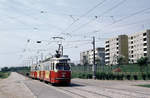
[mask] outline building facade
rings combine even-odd
[[[90,50],[82,52],[80,54],[80,64],[82,65],[86,65],[87,64],[92,65],[93,63],[93,50]],[[96,48],[95,51],[95,58],[96,64],[103,64],[101,65],[105,64],[105,48],[101,47],[100,48]]]
[[[147,30],[143,32],[139,32],[128,35],[120,35],[117,37],[109,39],[105,42],[105,61],[106,65],[113,65],[117,64],[117,59],[120,55],[121,56],[124,58],[124,63],[136,63],[139,58],[144,57],[148,57],[148,58],[150,62],[150,30]]]
[[[129,39],[128,44],[129,42],[129,48],[128,46],[129,50],[129,63],[135,63],[138,61],[136,60],[142,57],[148,57],[150,61],[150,30],[147,30],[143,32],[140,32],[129,35]]]
[[[123,57],[124,59],[124,63],[128,63],[128,36],[126,35],[119,35],[119,36],[114,38],[108,39],[105,43],[105,61],[106,65],[113,65],[117,64],[117,60],[119,57]]]

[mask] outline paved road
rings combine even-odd
[[[72,97],[66,94],[55,89],[55,87],[53,87],[49,84],[43,83],[45,82],[41,83],[40,81],[35,80],[31,80],[29,79],[28,81],[24,81],[25,84],[32,92],[37,98],[72,98]]]
[[[150,81],[112,81],[96,80],[78,79],[72,79],[72,83],[71,85],[67,87],[59,86],[55,87],[50,85],[51,84],[46,84],[41,82],[37,80],[29,80],[25,82],[25,83],[38,98],[45,98],[49,96],[53,96],[50,98],[58,98],[56,97],[63,98],[72,98],[70,97],[79,98],[118,98],[150,98],[150,90],[149,88],[139,87],[134,85],[142,84],[146,84],[150,83]],[[37,89],[38,88],[40,89]]]
[[[26,81],[26,78],[23,76],[16,73],[14,73],[12,72],[10,76],[8,76],[10,77],[6,79],[2,79],[0,82],[0,98],[35,98],[34,94],[29,90],[31,89],[29,89],[25,86],[23,82]]]
[[[62,86],[52,86],[49,84],[44,83],[37,80],[33,80],[29,78],[25,78],[25,77],[21,75],[16,73],[12,73],[10,77],[7,79],[0,81],[0,98],[118,98],[150,98],[150,88],[147,88],[135,86],[135,85],[140,84],[149,84],[150,82],[150,81],[114,81],[98,80],[78,79],[72,79],[72,83],[71,85],[66,87]]]

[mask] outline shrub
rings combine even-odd
[[[146,75],[144,73],[142,76],[143,80],[146,80]]]
[[[120,76],[120,80],[123,80],[124,76],[122,73]]]
[[[147,78],[150,79],[150,74],[149,75],[148,73]]]
[[[115,74],[112,74],[111,79],[114,80],[115,80],[116,76]]]
[[[128,75],[126,76],[127,80],[130,80],[131,76],[132,75]]]
[[[138,80],[138,76],[137,75],[133,75],[134,80]]]

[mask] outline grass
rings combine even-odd
[[[8,78],[10,74],[10,72],[0,72],[0,79]]]
[[[128,65],[121,65],[120,68],[121,68],[123,72],[140,72],[140,69],[138,65],[136,64],[130,64]],[[144,68],[145,72],[150,70],[150,63],[148,66]]]
[[[119,66],[114,66],[97,66],[96,71],[97,74],[96,75],[101,79],[102,77],[106,77],[106,79],[111,78],[113,78],[109,76],[114,76],[115,78],[116,79],[120,77],[122,77],[122,75],[124,76],[123,79],[126,79],[126,76],[129,75],[130,75],[130,80],[143,80],[142,75],[140,71],[140,67],[136,64],[130,64],[126,65],[122,65],[120,66],[121,72],[113,72],[113,70]],[[71,67],[72,71],[72,78],[88,78],[86,77],[90,78],[89,77],[91,78],[92,73],[93,74],[92,70],[92,66],[84,66],[80,65],[82,66],[73,66]],[[144,74],[146,75],[146,80],[149,80],[150,78],[150,63],[147,68],[146,66],[143,73]]]
[[[150,88],[150,84],[145,84],[143,85],[137,85],[137,86]]]

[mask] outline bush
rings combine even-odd
[[[128,75],[126,76],[127,80],[130,80],[131,76],[132,75]]]
[[[146,80],[146,75],[144,73],[142,76],[143,80]]]
[[[113,74],[112,73],[108,73],[107,78],[108,76],[108,80],[112,80],[112,79]]]
[[[149,75],[148,73],[147,78],[150,79],[150,74]]]
[[[117,75],[112,74],[111,79],[114,80],[115,80],[116,76]]]
[[[92,74],[88,74],[87,77],[88,79],[92,79]]]
[[[8,77],[10,74],[10,72],[0,72],[0,78],[8,78]]]
[[[120,76],[120,80],[123,80],[124,76],[122,73]]]
[[[137,75],[133,75],[134,80],[138,80],[138,76]]]

